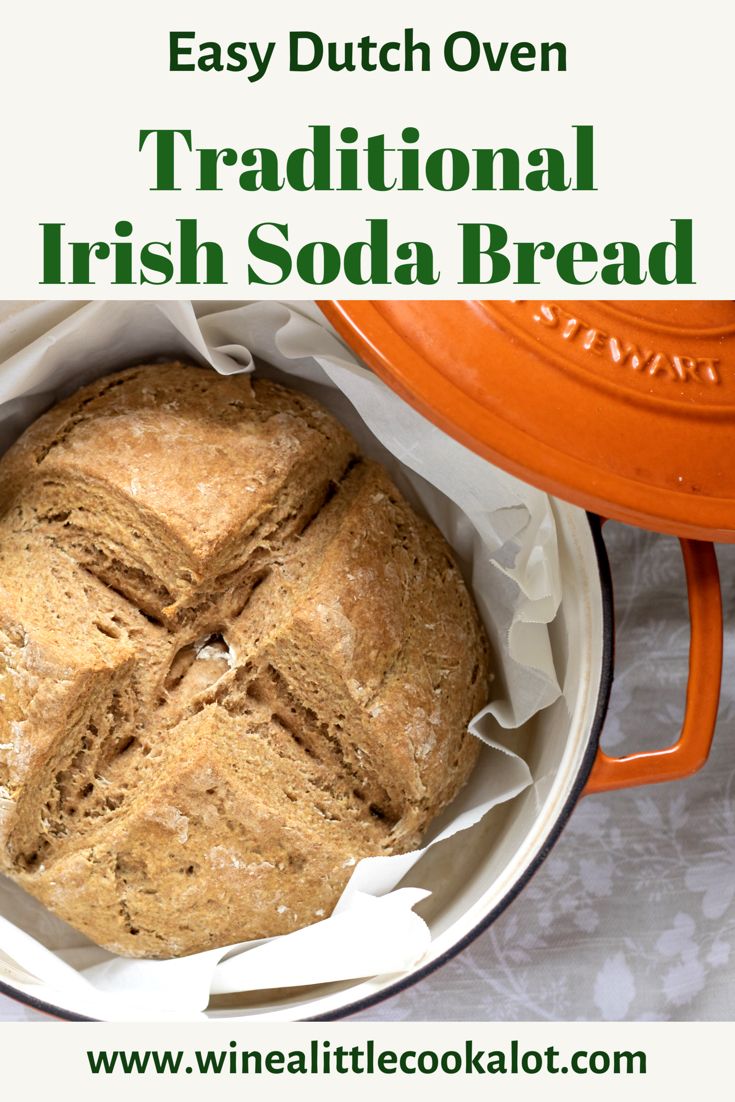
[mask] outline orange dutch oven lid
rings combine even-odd
[[[386,382],[435,423],[502,468],[551,493],[605,516],[657,531],[698,539],[735,542],[735,302],[475,301],[340,301],[321,305],[342,336]]]

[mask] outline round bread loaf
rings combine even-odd
[[[0,462],[0,868],[58,915],[108,949],[129,956],[168,957],[295,930],[329,915],[359,858],[414,849],[427,825],[464,784],[477,756],[477,742],[466,732],[469,719],[488,700],[487,640],[451,552],[438,532],[410,508],[381,467],[360,457],[354,441],[327,411],[301,393],[245,375],[223,377],[208,369],[169,364],[138,367],[102,378],[40,417]]]

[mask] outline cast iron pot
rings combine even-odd
[[[612,588],[600,518],[557,496],[551,497],[558,532],[563,598],[550,632],[556,670],[565,695],[519,731],[507,732],[508,744],[526,757],[535,783],[520,796],[490,813],[481,823],[431,850],[412,875],[433,894],[419,906],[432,931],[432,945],[426,959],[407,973],[316,987],[227,996],[213,1000],[210,1016],[281,1020],[339,1018],[370,1007],[434,971],[488,927],[520,892],[554,845],[579,799],[597,792],[680,779],[698,770],[707,758],[716,722],[722,670],[722,606],[714,544],[690,538],[680,539],[688,587],[691,636],[685,718],[679,738],[665,749],[612,758],[599,745],[613,678],[614,642]],[[548,322],[541,305],[514,353],[520,357],[510,377],[503,356],[513,351],[494,312],[510,310],[512,304],[389,304],[405,328],[387,323],[375,306],[354,303],[324,306],[325,312],[348,342],[391,386],[443,428],[491,459],[497,450],[500,465],[589,506],[607,480],[588,464],[584,477],[568,457],[559,470],[532,479],[529,463],[544,452],[541,444],[534,448],[515,424],[497,419],[511,407],[497,404],[495,387],[527,382],[525,373],[540,369],[527,350],[539,318]],[[663,489],[635,484],[641,499],[633,510],[617,495],[627,492],[629,482],[608,477],[606,488],[617,518],[652,527],[650,507],[663,501]],[[0,991],[46,1012],[69,1018],[82,1018],[72,996],[51,998],[21,982],[0,981]],[[498,449],[504,429],[512,445],[528,447],[529,460],[519,465]],[[612,398],[620,401],[624,427],[630,415],[631,391],[603,380]],[[709,505],[701,486],[694,502],[678,491],[676,509],[687,514]],[[656,529],[692,535],[707,530],[677,517]],[[464,337],[466,364],[459,376],[457,362],[442,377],[447,348],[461,349]],[[585,424],[591,455],[602,455],[585,409],[576,409],[577,422]],[[700,340],[721,342],[735,327],[722,328],[720,315],[709,320],[716,328]],[[481,380],[486,348],[495,340],[494,378]],[[551,379],[554,384],[581,385],[579,370],[564,353],[575,372]],[[677,309],[698,318],[715,304],[681,304]],[[641,410],[650,400],[647,383],[635,372],[632,385],[641,388]],[[533,403],[542,429],[546,429],[543,393],[537,392]],[[619,318],[617,307],[596,304],[603,317]],[[661,304],[647,304],[659,327]],[[470,330],[478,318],[483,322],[481,340]],[[638,447],[642,448],[651,425],[644,421]],[[485,406],[476,404],[483,385]],[[627,436],[622,449],[630,460]]]

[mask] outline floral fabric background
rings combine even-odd
[[[725,670],[719,723],[710,760],[700,773],[686,781],[587,798],[580,803],[550,857],[514,904],[465,952],[419,984],[358,1017],[364,1020],[557,1020],[572,1019],[735,1020],[735,560],[735,546],[719,549],[726,620]],[[611,524],[605,528],[614,576],[617,629],[616,679],[602,743],[617,754],[669,744],[679,732],[687,674],[688,626],[683,571],[676,541]],[[42,1016],[0,996],[0,1019],[42,1020]]]

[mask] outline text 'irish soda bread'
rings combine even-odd
[[[488,700],[487,642],[451,552],[435,528],[412,512],[382,468],[361,458],[349,434],[317,402],[271,382],[173,364],[132,368],[90,385],[37,420],[0,463],[0,869],[93,940],[122,955],[167,957],[294,930],[329,915],[358,859],[415,848],[428,822],[457,794],[474,764],[478,744],[467,732],[468,719]]]

